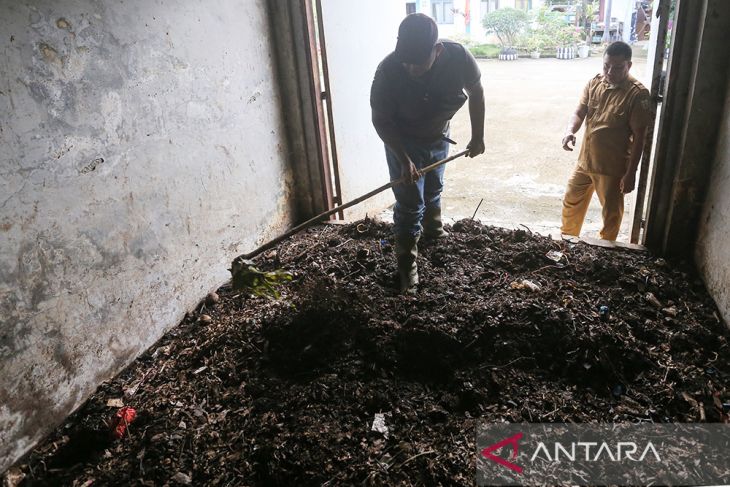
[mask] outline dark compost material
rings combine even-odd
[[[475,476],[475,426],[478,421],[540,422],[654,422],[728,421],[722,405],[728,402],[728,332],[703,286],[691,269],[658,259],[645,252],[606,249],[552,240],[526,231],[486,227],[467,219],[456,223],[445,241],[422,242],[419,263],[422,286],[415,297],[396,294],[390,226],[366,219],[355,224],[320,226],[293,238],[256,260],[262,270],[284,268],[295,274],[277,302],[221,288],[219,301],[204,303],[119,376],[100,387],[93,397],[17,466],[25,473],[25,485],[108,485],[473,485]],[[106,404],[117,397],[138,412],[121,440],[109,436],[109,420],[118,408]],[[374,416],[382,412],[388,432],[372,431]]]

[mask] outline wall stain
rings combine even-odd
[[[79,173],[84,174],[97,170],[96,169],[100,164],[104,163],[104,159],[100,157],[95,159],[90,163],[81,169]]]
[[[220,149],[223,151],[227,158],[233,159],[232,158],[230,152],[226,146],[224,145],[217,144],[215,147]]]
[[[60,67],[63,67],[63,60],[58,56],[58,51],[48,44],[46,43],[40,43],[38,46],[39,50],[43,56],[44,60],[49,63],[54,64]]]
[[[29,241],[22,245],[17,257],[17,266],[20,277],[20,286],[29,298],[31,310],[37,310],[39,304],[49,297],[49,280],[47,274],[48,266],[48,262],[39,244],[35,242]]]
[[[73,145],[63,145],[65,146],[61,148],[54,152],[53,154],[56,159],[59,159],[70,151],[73,147]]]
[[[75,359],[84,358],[81,356],[74,356],[66,351],[66,348],[63,340],[59,340],[55,345],[53,351],[53,359],[65,370],[69,377],[74,377],[78,375],[78,371],[75,365],[76,365]]]
[[[8,231],[12,228],[13,224],[14,223],[9,222],[5,222],[5,223],[0,224],[0,230],[3,231]]]
[[[70,22],[64,18],[59,18],[56,22],[56,24],[59,29],[66,30],[70,32],[72,27]]]
[[[41,440],[62,422],[87,397],[94,391],[87,383],[82,386],[76,384],[68,385],[63,393],[59,393],[60,385],[55,391],[21,383],[18,389],[13,390],[13,394],[6,394],[9,399],[5,405],[7,414],[4,418],[23,418],[3,424],[9,433],[15,429],[14,436],[20,440],[33,444]],[[10,466],[5,463],[12,455],[16,455],[18,446],[12,443],[0,444],[0,468]],[[4,396],[4,391],[0,388],[0,396]]]
[[[31,225],[35,222],[38,215],[38,201],[35,201],[33,205],[33,209],[31,214],[24,219],[21,223],[21,231],[26,232]],[[25,184],[20,188],[24,190]]]

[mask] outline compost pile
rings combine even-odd
[[[262,270],[286,269],[294,274],[278,301],[222,288],[120,375],[99,388],[93,397],[18,466],[25,475],[25,485],[227,485],[473,485],[475,477],[475,425],[481,421],[534,422],[727,422],[728,393],[728,332],[698,277],[678,263],[669,264],[645,252],[601,248],[487,226],[466,219],[455,223],[447,240],[420,243],[421,290],[414,296],[397,295],[390,225],[368,219],[351,225],[327,225],[308,230],[256,260]],[[111,439],[109,421],[122,404],[136,408],[137,416],[119,439]]]

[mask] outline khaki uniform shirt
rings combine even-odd
[[[583,142],[580,150],[578,167],[584,171],[590,173],[616,177],[622,177],[628,168],[631,143],[633,139],[631,127],[647,126],[651,119],[651,113],[648,90],[631,75],[619,85],[612,86],[603,80],[603,75],[598,75],[589,81],[583,92],[580,103],[587,107],[586,124]]]

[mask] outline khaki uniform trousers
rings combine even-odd
[[[577,167],[569,179],[563,201],[561,233],[568,235],[579,236],[594,190],[595,191],[602,207],[603,227],[600,232],[600,238],[607,240],[615,240],[619,232],[624,210],[624,196],[620,191],[620,183],[622,177],[608,176],[585,172]]]

